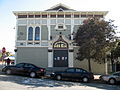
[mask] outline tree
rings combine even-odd
[[[75,41],[79,47],[77,55],[77,59],[80,60],[88,60],[88,63],[89,71],[91,71],[91,62],[89,61],[93,60],[99,63],[104,63],[105,61],[106,56],[106,52],[110,49],[109,44],[113,39],[114,37],[116,25],[115,27],[112,23],[114,21],[110,20],[108,21],[97,19],[99,18],[90,18],[86,20],[85,20],[82,26],[81,24],[77,32],[75,37]]]

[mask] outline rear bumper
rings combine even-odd
[[[40,73],[37,73],[37,76],[45,76],[46,73],[44,72]]]
[[[50,75],[51,78],[55,78],[55,74],[53,73],[51,74]]]

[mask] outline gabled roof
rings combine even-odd
[[[66,11],[64,10],[72,11],[76,11],[72,9],[71,9],[67,6],[63,4],[59,3],[61,4],[58,4],[54,6],[49,9],[45,10],[46,11],[62,11],[60,10]]]

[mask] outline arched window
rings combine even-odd
[[[33,40],[33,28],[31,27],[29,27],[28,32],[28,40]]]
[[[37,27],[35,29],[35,40],[40,40],[40,29],[41,28]]]

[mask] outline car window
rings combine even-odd
[[[16,64],[16,67],[23,67],[25,65],[22,63],[18,64]]]
[[[120,73],[115,73],[112,75],[120,76]]]
[[[81,72],[79,73],[84,72],[80,69],[76,69],[76,72]]]
[[[31,64],[25,64],[24,68],[25,67],[34,68],[35,66]]]
[[[66,72],[74,72],[74,69],[67,69]]]
[[[81,69],[76,69],[76,72],[82,73],[86,73],[88,71]]]

